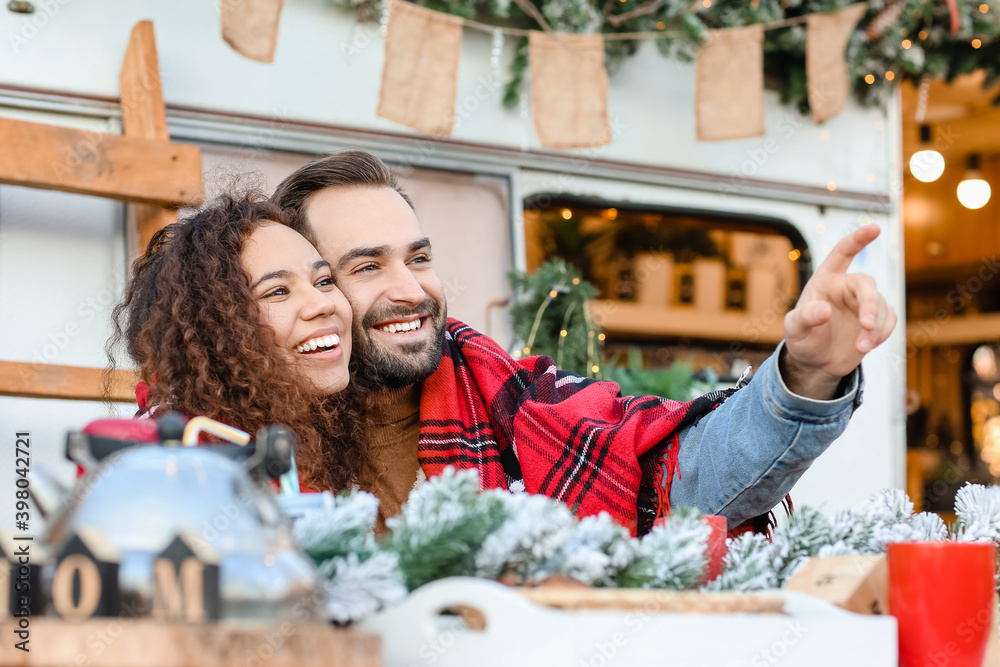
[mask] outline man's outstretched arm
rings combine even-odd
[[[776,506],[813,462],[846,428],[862,389],[860,369],[844,379],[840,395],[830,400],[819,400],[801,396],[791,392],[778,369],[778,358],[787,354],[783,342],[774,355],[766,360],[749,384],[735,393],[721,406],[681,433],[678,465],[680,476],[673,480],[670,495],[671,506],[693,505],[705,512],[727,516],[732,528],[745,520],[767,512]]]
[[[856,230],[838,243],[805,286],[796,307],[785,316],[785,341],[758,372],[756,379],[696,425],[682,433],[679,457],[680,479],[673,482],[670,498],[672,506],[686,504],[729,517],[731,526],[772,509],[827,446],[843,432],[859,399],[861,359],[890,336],[897,319],[869,275],[846,273],[854,257],[880,234],[877,226],[869,225]]]

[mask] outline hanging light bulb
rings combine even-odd
[[[931,149],[931,127],[925,124],[920,126],[920,140],[922,149],[911,156],[909,163],[911,174],[919,181],[929,183],[937,180],[942,175],[945,168],[945,162],[943,157],[938,151]]]
[[[980,167],[980,155],[971,153],[967,161],[968,170],[963,181],[958,185],[957,194],[960,203],[967,208],[974,210],[979,209],[987,204],[991,196],[991,188],[988,182],[983,179],[979,171]]]

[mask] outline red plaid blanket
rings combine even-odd
[[[670,513],[669,492],[677,468],[678,430],[717,407],[730,392],[716,392],[689,403],[654,397],[621,397],[617,383],[584,378],[556,369],[553,359],[541,356],[515,360],[494,341],[453,319],[449,319],[442,361],[436,372],[423,383],[420,414],[419,463],[429,478],[449,466],[478,469],[483,488],[509,488],[522,485],[527,492],[546,495],[566,503],[581,517],[606,511],[635,535],[648,533],[657,518]]]

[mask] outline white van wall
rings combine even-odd
[[[0,9],[0,85],[118,99],[119,73],[132,26],[141,19],[154,20],[165,101],[172,106],[258,116],[278,122],[300,121],[416,136],[406,127],[375,117],[384,52],[377,25],[356,23],[354,12],[332,8],[328,0],[289,0],[285,3],[274,63],[258,64],[237,54],[221,39],[217,3],[200,0],[35,0],[36,13],[26,16]],[[841,115],[818,127],[778,101],[776,92],[766,94],[768,136],[739,141],[700,143],[694,137],[694,67],[661,57],[650,41],[610,79],[609,112],[616,139],[599,154],[610,160],[725,174],[738,182],[749,177],[822,187],[833,181],[840,190],[874,193],[887,192],[893,167],[886,149],[895,127],[878,109],[861,109],[852,101]],[[490,64],[491,36],[468,28],[464,34],[457,98],[458,120],[454,140],[519,149],[539,149],[530,117],[501,107],[502,87],[495,86]],[[499,74],[505,82],[514,39],[508,38]]]
[[[456,217],[431,233],[440,256],[490,257],[496,262],[465,291],[468,305],[454,304],[452,312],[506,342],[510,333],[500,311],[488,305],[506,295],[503,271],[523,264],[521,201],[539,191],[592,195],[605,199],[759,214],[788,220],[802,232],[817,264],[837,239],[865,218],[883,226],[884,236],[856,261],[854,269],[874,274],[896,312],[904,313],[899,187],[889,176],[900,173],[897,113],[848,105],[840,116],[818,127],[766,93],[767,136],[740,141],[699,144],[694,137],[694,67],[664,60],[649,42],[611,78],[609,112],[617,134],[611,146],[576,153],[573,162],[539,149],[530,116],[500,108],[501,90],[491,83],[489,35],[466,30],[458,94],[459,118],[453,142],[433,142],[375,116],[382,61],[382,41],[376,26],[357,24],[352,13],[330,7],[327,0],[287,0],[275,62],[267,66],[240,57],[221,40],[216,5],[199,0],[35,0],[36,14],[25,16],[0,8],[0,115],[118,132],[113,101],[119,97],[118,78],[130,31],[139,19],[154,20],[168,116],[175,138],[261,148],[277,161],[276,176],[306,159],[270,150],[320,153],[351,143],[374,147],[395,162],[417,167],[410,185],[422,200],[417,206],[426,226]],[[77,318],[79,304],[109,288],[119,295],[126,254],[122,205],[103,200],[0,187],[0,333],[5,359],[27,361],[69,322]],[[885,486],[902,486],[904,445],[904,348],[901,329],[866,361],[867,397],[847,432],[809,472],[794,491],[796,501],[837,509]],[[42,459],[58,461],[63,431],[102,413],[98,404],[0,398],[0,438],[32,421],[46,442]],[[55,363],[101,366],[106,319],[97,318],[60,351]],[[47,90],[60,98],[52,107],[82,105],[98,109],[91,118],[24,110],[49,107],[44,94]],[[470,197],[448,201],[438,198],[443,182],[462,181]],[[486,212],[484,228],[461,223],[461,214],[473,205]],[[20,199],[33,216],[21,223],[8,207]],[[500,74],[505,78],[513,48],[509,40]],[[744,182],[749,178],[778,183],[777,189]],[[198,119],[199,112],[212,112],[207,127]],[[64,475],[72,475],[68,464],[56,463]]]

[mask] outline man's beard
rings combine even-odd
[[[442,355],[444,333],[448,318],[441,305],[431,299],[427,299],[415,308],[392,306],[377,310],[372,310],[359,320],[355,318],[352,364],[356,369],[357,378],[362,384],[375,388],[399,388],[423,381],[437,369]],[[403,320],[417,315],[427,315],[427,321],[421,327],[431,327],[432,333],[430,337],[417,342],[398,344],[390,348],[375,338],[374,329],[376,324],[390,320]]]

